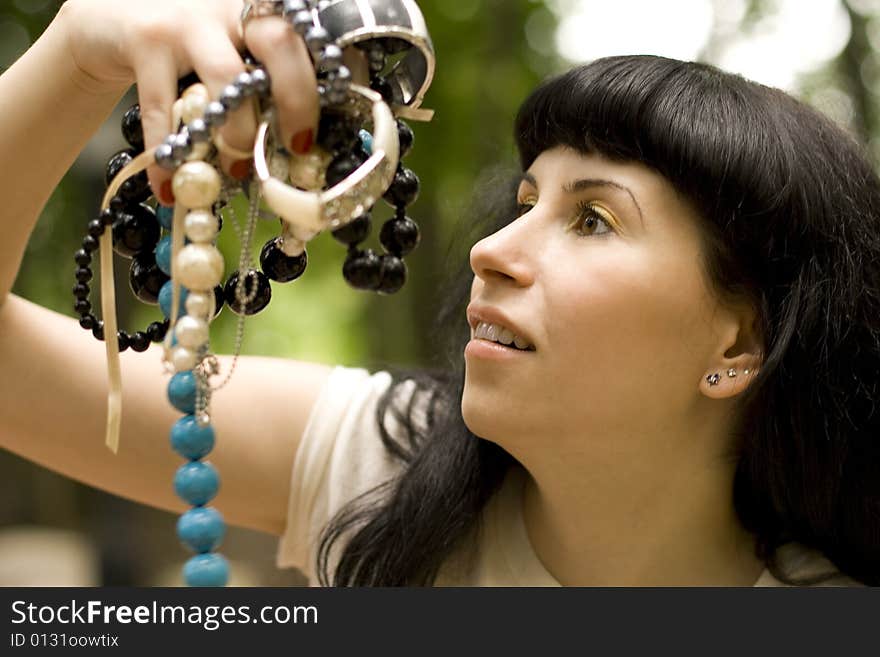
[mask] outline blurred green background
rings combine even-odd
[[[437,110],[432,124],[413,123],[417,143],[406,163],[422,177],[422,195],[409,212],[422,228],[422,243],[407,261],[411,278],[400,294],[382,297],[352,290],[341,278],[344,248],[325,234],[309,245],[310,264],[305,276],[291,285],[273,285],[273,304],[246,323],[243,352],[376,368],[389,364],[428,365],[435,347],[428,338],[448,256],[480,174],[498,164],[515,163],[510,127],[518,104],[539,80],[578,61],[611,54],[648,52],[708,61],[766,83],[785,88],[810,101],[880,152],[877,82],[880,71],[880,3],[874,0],[817,0],[806,3],[789,0],[630,0],[613,3],[585,0],[421,0],[438,56],[438,70],[424,106]],[[0,584],[19,583],[42,568],[44,576],[68,562],[84,570],[81,583],[120,585],[179,584],[179,570],[188,553],[175,540],[174,517],[77,484],[5,452],[0,454]],[[131,94],[88,146],[50,200],[34,232],[13,292],[71,317],[72,254],[97,208],[103,188],[103,168],[109,156],[125,146],[118,129],[121,112],[135,100]],[[299,573],[274,569],[275,538],[233,528],[220,550],[233,561],[233,583],[264,585],[302,584]],[[6,70],[40,34],[62,3],[57,0],[5,0],[0,7],[0,70]],[[120,325],[137,328],[160,317],[158,309],[137,304],[126,287],[127,268],[117,270]],[[236,318],[226,309],[212,327],[212,344],[220,354],[232,351]],[[236,233],[226,229],[220,239],[230,272],[237,265]],[[255,260],[263,243],[276,234],[277,223],[261,222],[254,244]],[[456,244],[453,257],[466,257],[467,244]],[[373,226],[376,234],[386,215],[379,213]]]

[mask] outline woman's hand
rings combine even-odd
[[[68,0],[57,17],[64,26],[70,54],[80,72],[100,90],[137,84],[146,149],[158,145],[172,131],[171,108],[177,97],[177,79],[194,70],[215,98],[245,67],[240,52],[246,47],[266,68],[271,78],[273,99],[278,110],[281,135],[291,150],[302,153],[308,151],[315,135],[319,108],[314,70],[305,43],[281,17],[260,17],[249,21],[242,41],[240,22],[243,0]],[[231,114],[221,131],[224,141],[236,149],[250,151],[256,131],[255,119],[245,106]],[[160,202],[172,204],[170,173],[154,165],[147,170],[151,185]],[[243,178],[249,171],[249,160],[233,161],[224,156],[222,166],[233,176]]]

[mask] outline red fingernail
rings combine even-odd
[[[158,199],[163,205],[172,206],[175,204],[175,198],[172,189],[172,184],[171,180],[166,180],[161,185]]]
[[[238,180],[244,180],[249,176],[252,170],[252,160],[248,159],[243,159],[237,161],[230,166],[230,175]]]
[[[307,129],[301,131],[294,136],[291,141],[291,147],[294,152],[301,155],[309,152],[313,144],[313,129]]]

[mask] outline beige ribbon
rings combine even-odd
[[[122,412],[122,385],[117,332],[117,324],[113,262],[112,228],[107,226],[100,238],[101,302],[107,360],[108,382],[109,386],[105,438],[105,444],[115,455],[118,451]],[[124,181],[146,169],[154,160],[155,147],[137,156],[116,175],[106,190],[101,206],[102,212],[108,208],[110,201],[116,194]]]

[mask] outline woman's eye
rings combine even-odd
[[[596,209],[593,205],[586,203],[579,205],[576,218],[574,223],[574,227],[577,233],[584,236],[599,235],[613,232],[611,225],[601,212]]]

